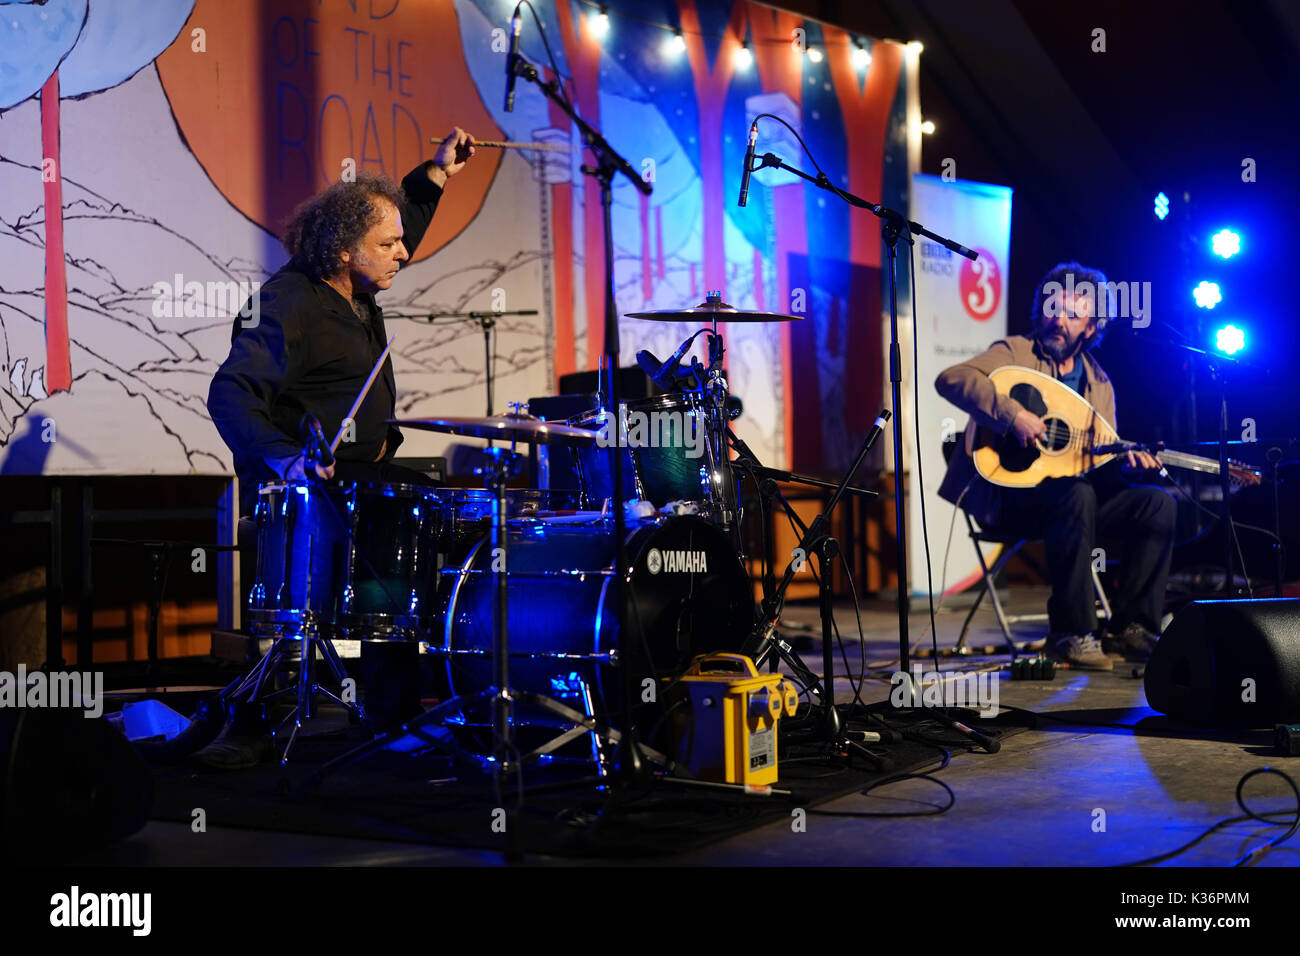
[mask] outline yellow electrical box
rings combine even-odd
[[[772,785],[778,778],[777,730],[780,716],[795,714],[799,697],[794,685],[779,674],[760,675],[749,657],[739,654],[717,653],[698,656],[669,692],[677,760],[701,779],[756,786]]]

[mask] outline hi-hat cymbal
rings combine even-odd
[[[719,293],[709,293],[704,302],[693,308],[660,310],[655,310],[625,314],[626,317],[647,320],[669,322],[715,322],[719,323],[756,322],[780,322],[801,320],[802,316],[747,310],[740,310],[722,301]]]
[[[440,418],[390,419],[387,423],[399,427],[419,429],[490,440],[537,444],[555,443],[590,444],[597,440],[597,432],[588,429],[529,418],[510,415],[484,418]]]

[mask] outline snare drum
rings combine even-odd
[[[256,635],[272,635],[313,625],[330,634],[337,624],[338,602],[349,537],[349,532],[342,486],[334,483],[279,482],[260,485],[255,513],[257,528],[257,557],[253,583],[249,593],[247,611],[250,632]]]

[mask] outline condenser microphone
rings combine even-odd
[[[757,134],[757,117],[751,125],[749,133],[739,196],[738,205],[742,207],[746,205],[752,165],[754,159]]]
[[[519,8],[517,5],[511,23],[511,36],[509,50],[506,62],[506,89],[504,107],[505,112],[512,112],[514,106],[516,74],[515,69],[515,63],[519,55],[519,45],[522,23],[522,19],[519,13]]]

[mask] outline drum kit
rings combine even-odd
[[[626,699],[627,687],[641,691],[683,674],[698,654],[742,651],[753,635],[771,631],[755,601],[742,549],[740,482],[730,449],[738,447],[752,476],[754,463],[728,425],[736,413],[722,369],[721,322],[794,321],[797,316],[735,310],[713,294],[695,309],[632,313],[638,320],[708,322],[709,364],[679,365],[693,337],[666,363],[638,358],[665,392],[645,400],[622,402],[617,415],[601,407],[562,422],[542,421],[521,412],[497,417],[395,419],[395,426],[488,440],[483,489],[327,481],[269,483],[258,489],[256,571],[247,604],[249,627],[255,636],[273,638],[272,648],[229,697],[263,705],[281,695],[296,695],[295,707],[276,728],[276,737],[292,724],[282,763],[320,696],[346,708],[361,722],[367,717],[355,694],[333,691],[316,677],[318,654],[343,690],[349,685],[331,641],[415,642],[445,674],[450,697],[396,734],[435,724],[440,745],[498,775],[531,760],[574,759],[608,773],[620,735],[612,726],[629,713],[650,759],[669,762],[650,747],[665,716],[652,691]],[[522,462],[519,446],[545,445],[572,458],[581,485],[578,491],[509,488]],[[300,661],[294,686],[267,692],[282,664]],[[613,495],[610,459],[621,455],[625,493]],[[346,756],[348,762],[389,743],[391,733]],[[539,744],[526,755],[513,745],[520,732]],[[626,500],[623,522],[616,522],[609,500]],[[624,526],[623,548],[615,535]]]

